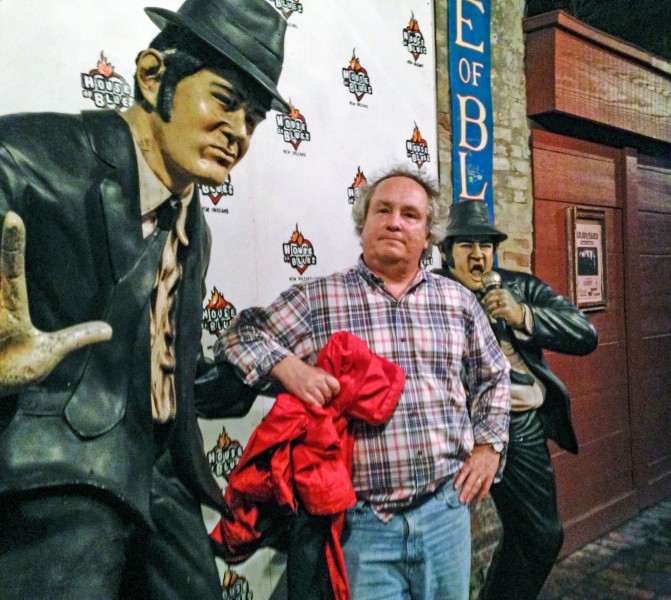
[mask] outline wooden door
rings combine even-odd
[[[577,457],[550,444],[557,477],[560,513],[565,526],[566,536],[562,554],[566,554],[596,537],[634,514],[637,508],[632,451],[632,430],[630,418],[627,348],[628,339],[625,324],[624,249],[623,238],[624,187],[622,151],[541,131],[535,129],[532,133],[532,151],[534,206],[534,237],[533,272],[559,293],[568,296],[568,272],[565,210],[573,206],[604,209],[606,214],[608,304],[606,309],[587,314],[599,333],[599,347],[587,358],[546,353],[551,368],[567,386],[572,399],[572,413],[580,448]]]
[[[633,439],[634,476],[641,506],[649,505],[671,494],[671,161],[661,161],[637,155],[629,150],[624,161],[624,186],[628,199],[625,215],[626,244],[629,249],[626,263],[627,315],[627,337],[630,342],[629,369],[630,407]]]

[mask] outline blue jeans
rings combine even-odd
[[[369,505],[361,501],[347,511],[346,520],[341,540],[349,581],[352,600],[467,600],[469,596],[471,549],[469,506],[458,502],[458,492],[453,489],[453,478],[420,505],[395,514],[390,522],[384,524],[372,511]]]

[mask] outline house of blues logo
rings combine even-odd
[[[249,584],[245,577],[240,576],[229,568],[228,567],[223,576],[221,587],[222,595],[222,600],[253,600],[253,593],[250,589]]]
[[[359,194],[359,187],[367,183],[367,180],[359,165],[353,182],[347,191],[348,198],[348,202],[351,206]]]
[[[294,0],[270,0],[270,3],[287,19],[295,12],[299,14],[303,14],[303,5],[301,2]]]
[[[96,68],[86,73],[81,74],[82,97],[91,99],[97,108],[118,110],[129,107],[132,103],[131,87],[127,83],[123,77],[114,71],[114,66],[107,60],[102,50]]]
[[[356,98],[359,103],[365,94],[372,94],[373,91],[367,71],[361,65],[359,60],[355,54],[355,50],[353,50],[353,54],[348,66],[342,69],[343,83]]]
[[[224,196],[232,196],[234,192],[234,188],[231,182],[231,177],[229,173],[224,181],[225,182],[218,186],[209,186],[200,184],[199,187],[201,193],[201,197],[205,198],[205,197],[209,198],[212,204],[216,206],[220,199]]]
[[[290,103],[290,109],[289,113],[276,114],[277,133],[282,136],[283,140],[293,146],[296,151],[301,143],[310,141],[310,133],[308,130],[305,117]]]
[[[224,426],[223,427],[216,444],[207,454],[208,463],[213,474],[217,477],[222,477],[228,480],[228,477],[237,465],[243,452],[243,448],[239,441],[231,439]]]
[[[289,263],[301,276],[309,266],[316,265],[317,260],[312,243],[307,239],[303,235],[298,229],[298,224],[292,234],[289,242],[283,244],[284,262]]]
[[[410,139],[406,140],[406,153],[408,158],[420,168],[421,168],[423,164],[430,161],[430,157],[426,140],[423,139],[417,125],[415,124],[412,136]]]
[[[237,311],[234,305],[225,299],[223,295],[222,296],[215,286],[211,292],[211,297],[208,303],[203,309],[202,322],[202,326],[208,333],[216,335],[218,337],[228,328],[233,317],[236,315]]]
[[[414,13],[411,13],[411,18],[408,26],[403,29],[403,43],[407,48],[408,52],[412,55],[415,63],[421,55],[426,55],[427,51],[424,38],[420,30],[418,22],[414,17]]]

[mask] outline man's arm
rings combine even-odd
[[[295,287],[286,291],[268,308],[252,308],[241,311],[232,322],[231,326],[215,344],[214,352],[217,360],[231,363],[249,386],[257,388],[274,380],[279,381],[286,390],[307,404],[323,405],[339,392],[338,380],[310,363],[315,363],[318,350],[314,343],[309,302],[301,288]]]
[[[483,500],[489,492],[495,478],[500,465],[501,453],[495,451],[490,444],[476,444],[473,449],[471,455],[465,462],[458,474],[454,485],[455,489],[462,488],[459,497],[459,502],[468,503],[475,499],[477,504]]]
[[[454,485],[455,489],[461,489],[459,500],[465,503],[471,502],[474,498],[478,503],[487,495],[499,468],[500,454],[494,450],[493,445],[507,444],[510,406],[510,390],[509,365],[498,344],[483,310],[478,305],[474,295],[469,294],[470,309],[473,319],[471,330],[467,332],[467,347],[465,361],[465,369],[471,403],[471,416],[475,445],[470,456],[465,462],[458,474]]]
[[[302,400],[306,405],[323,406],[329,403],[340,391],[340,386],[338,380],[320,368],[312,366],[300,360],[292,354],[283,359],[272,369],[271,374],[293,395]]]

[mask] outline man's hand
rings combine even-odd
[[[482,304],[488,313],[495,319],[504,319],[507,323],[513,327],[520,327],[523,325],[525,313],[523,308],[513,297],[508,290],[502,288],[493,290],[487,293],[482,300]]]
[[[460,489],[459,501],[463,503],[470,503],[474,498],[477,504],[484,499],[489,491],[499,466],[500,456],[488,443],[484,445],[476,445],[473,449],[471,456],[467,459],[457,475],[454,485],[455,489]]]
[[[293,354],[281,360],[272,370],[271,374],[283,384],[287,391],[308,405],[323,406],[329,403],[340,391],[340,385],[337,379],[322,369],[306,364]]]
[[[40,332],[30,322],[24,265],[25,245],[25,228],[22,220],[16,213],[10,212],[4,218],[0,251],[0,397],[18,392],[28,386],[42,381],[67,354],[86,345],[110,339],[113,331],[108,324],[98,321],[81,324],[53,333]]]

